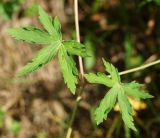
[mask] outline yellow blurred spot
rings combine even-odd
[[[146,109],[147,105],[143,102],[136,99],[135,99],[128,97],[129,100],[132,106],[134,111],[134,115],[136,115],[136,111],[137,111],[141,110]],[[116,104],[114,108],[114,111],[120,112],[120,109],[118,104]]]

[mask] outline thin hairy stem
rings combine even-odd
[[[70,138],[72,133],[72,129],[73,131],[72,127],[73,123],[75,119],[75,118],[78,108],[81,98],[81,96],[78,96],[76,99],[76,103],[73,110],[69,124],[69,127],[67,131],[66,138]]]
[[[79,105],[81,100],[81,96],[84,88],[84,76],[83,78],[84,74],[84,70],[82,57],[79,56],[78,58],[79,62],[80,78],[81,83],[79,84],[81,84],[78,95],[77,96],[76,101],[71,117],[69,124],[68,130],[67,131],[66,138],[71,138],[72,130],[73,130],[72,127],[73,123],[75,119],[75,118],[78,108]],[[74,7],[75,19],[76,35],[77,41],[80,42],[80,33],[79,24],[78,9],[78,0],[74,0]]]
[[[74,0],[74,5],[75,19],[76,35],[77,41],[80,42],[80,35],[79,22],[78,9],[78,0]],[[82,57],[79,56],[78,58],[79,60],[79,64],[81,79],[83,80],[84,71]]]
[[[139,71],[147,68],[160,63],[160,60],[157,60],[155,61],[144,65],[131,69],[125,71],[119,72],[119,75],[123,75],[128,74],[130,73]]]
[[[131,69],[120,72],[119,71],[119,75],[123,75],[135,72],[143,70],[147,68],[155,65],[160,63],[160,60],[155,60],[157,61],[154,61],[150,63],[145,64],[141,66]],[[111,77],[111,75],[108,75],[108,77]]]

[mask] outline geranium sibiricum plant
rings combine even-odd
[[[54,20],[39,6],[39,19],[41,23],[45,30],[45,31],[35,27],[27,27],[13,28],[8,30],[9,34],[13,37],[18,40],[22,40],[30,43],[48,45],[43,48],[39,50],[37,54],[33,57],[32,61],[22,68],[20,72],[18,72],[17,76],[22,76],[27,75],[41,68],[48,63],[53,60],[56,54],[58,55],[58,59],[61,71],[63,75],[64,81],[67,85],[67,86],[74,95],[76,91],[76,86],[78,82],[77,78],[78,72],[75,61],[72,56],[73,55],[84,57],[88,56],[86,49],[84,45],[74,40],[67,41],[62,39],[61,28],[60,22],[56,16]],[[152,96],[141,89],[142,85],[134,81],[129,83],[122,83],[120,78],[120,74],[116,68],[111,64],[103,60],[106,70],[109,74],[108,76],[103,73],[99,73],[95,74],[91,73],[83,75],[89,83],[94,83],[105,85],[105,86],[111,88],[106,94],[95,111],[95,119],[98,124],[102,123],[104,119],[107,119],[107,115],[118,101],[119,106],[121,110],[122,118],[126,126],[131,129],[137,131],[133,122],[133,113],[132,106],[128,99],[128,95],[138,99],[143,99],[152,98]],[[125,74],[129,73],[146,68],[153,65],[160,63],[160,61],[155,61],[155,62],[133,69],[120,73]],[[77,99],[77,103],[71,119],[70,128],[74,120],[74,119],[81,95],[78,95]],[[69,128],[67,134],[69,138],[71,133],[71,132]]]
[[[22,40],[28,42],[36,44],[40,44],[49,45],[39,50],[37,54],[33,57],[32,61],[22,68],[22,70],[16,75],[19,76],[23,76],[37,70],[48,63],[53,59],[56,54],[58,54],[58,58],[61,71],[63,75],[65,83],[67,84],[67,86],[73,94],[75,94],[76,88],[76,84],[78,83],[77,78],[78,72],[75,61],[73,59],[72,55],[77,55],[82,57],[86,57],[87,55],[86,50],[84,45],[74,40],[66,41],[62,39],[61,28],[61,27],[60,23],[57,17],[54,18],[54,21],[40,6],[39,9],[39,19],[41,23],[46,31],[44,31],[38,28],[34,27],[27,27],[13,28],[8,30],[9,34],[13,37],[18,40]]]

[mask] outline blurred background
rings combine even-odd
[[[70,117],[75,101],[75,96],[72,96],[64,84],[57,61],[57,57],[49,64],[35,73],[28,76],[19,78],[14,75],[23,67],[42,46],[29,44],[24,42],[16,41],[7,34],[6,29],[13,27],[28,26],[30,25],[42,28],[38,20],[38,5],[41,5],[52,17],[57,16],[61,22],[63,35],[63,39],[75,39],[74,13],[73,8],[73,0],[0,0],[0,138],[64,138],[67,127],[67,123]],[[84,59],[85,72],[105,72],[102,61],[102,57],[112,63],[121,71],[136,67],[159,59],[160,55],[160,0],[79,0],[79,16],[81,36],[81,40],[85,45],[92,57]],[[93,111],[107,91],[105,87],[98,85],[93,85],[87,84],[83,95],[83,99],[80,105],[74,124],[73,138],[159,138],[160,136],[160,72],[160,64],[145,70],[122,76],[124,82],[128,82],[132,80],[136,80],[140,83],[144,83],[146,89],[156,98],[149,100],[140,102],[132,99],[135,111],[135,124],[138,130],[137,134],[124,126],[119,110],[115,107],[109,115],[107,120],[97,127],[94,118]]]

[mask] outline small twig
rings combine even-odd
[[[77,111],[81,98],[81,96],[78,96],[76,100],[76,103],[73,110],[69,124],[69,127],[67,131],[66,138],[70,138],[72,133],[72,129],[73,131],[72,126],[73,122],[74,122]]]
[[[76,35],[77,41],[80,42],[80,35],[79,22],[78,9],[78,0],[74,0],[74,5],[75,19]],[[84,71],[82,57],[80,56],[78,57],[79,61],[79,65],[81,77],[81,79],[83,79]]]
[[[156,60],[156,61],[149,63],[143,65],[132,69],[127,70],[120,72],[119,71],[119,75],[123,75],[135,72],[140,71],[147,68],[155,65],[160,63],[160,60]],[[111,75],[107,75],[107,77],[111,77]]]
[[[147,68],[160,63],[160,60],[156,60],[156,61],[143,65],[142,66],[131,69],[124,71],[120,72],[119,75],[123,75],[128,74],[130,73],[139,71]]]

